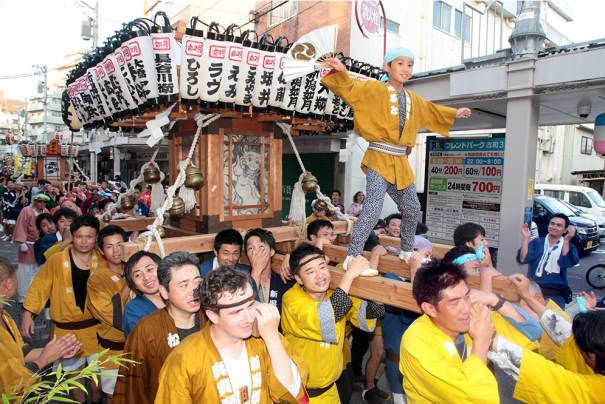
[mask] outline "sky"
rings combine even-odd
[[[0,68],[0,77],[33,72],[32,64],[47,65],[49,69],[59,66],[64,56],[92,46],[92,41],[85,41],[80,38],[80,30],[84,10],[88,10],[87,6],[80,7],[76,6],[83,0],[0,0]],[[566,0],[575,10],[574,21],[567,25],[564,33],[573,41],[578,42],[605,37],[605,25],[601,22],[605,11],[605,0]],[[143,0],[99,0],[99,33],[100,43],[117,30],[121,28],[121,24],[142,16],[143,12]],[[5,97],[11,99],[24,99],[34,92],[38,81],[37,77],[16,79],[0,79],[0,90],[5,90]],[[178,4],[188,3],[188,0],[176,0]],[[92,7],[96,0],[85,0]],[[228,8],[229,0],[223,0]],[[402,1],[400,0],[383,0],[387,1]]]

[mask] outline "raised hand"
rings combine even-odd
[[[531,231],[529,225],[526,223],[524,223],[521,230],[522,234],[525,239],[529,239],[531,236]]]
[[[256,302],[255,307],[257,311],[256,319],[258,331],[261,337],[265,342],[267,344],[279,340],[279,333],[278,329],[280,322],[280,316],[278,310],[274,305]]]

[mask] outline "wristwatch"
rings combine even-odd
[[[503,295],[498,293],[496,295],[499,299],[498,303],[495,305],[490,307],[492,311],[496,311],[500,310],[506,301],[506,299]]]

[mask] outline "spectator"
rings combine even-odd
[[[13,179],[9,178],[6,181],[6,186],[2,196],[5,209],[5,217],[6,221],[5,226],[5,236],[0,240],[7,241],[11,239],[14,227],[19,213],[23,206],[22,200],[25,196],[20,197],[15,189],[15,183]],[[14,211],[16,206],[21,206],[18,212]]]
[[[347,212],[347,214],[348,214],[357,218],[361,214],[362,208],[363,203],[365,199],[365,195],[362,191],[358,191],[354,196],[353,198],[353,202],[350,206]]]
[[[331,202],[334,207],[340,210],[340,213],[344,214],[345,211],[344,206],[341,201],[341,193],[338,189],[334,189],[332,193],[332,195]],[[328,208],[327,207],[324,213],[328,218],[331,221],[335,221],[339,220],[337,215],[336,214],[332,214]]]
[[[108,180],[107,182],[104,178],[102,181],[101,179],[99,191],[101,191],[109,193],[112,191],[108,188]]]
[[[239,263],[243,246],[243,239],[241,235],[237,230],[231,229],[227,229],[217,233],[214,240],[214,256],[200,265],[200,273],[203,279],[210,271],[222,267],[233,266],[238,269],[246,271],[249,273],[251,272],[251,267],[247,265]],[[252,284],[256,295],[257,292],[255,283]]]
[[[48,197],[43,194],[34,195],[34,204],[31,206],[27,206],[21,210],[15,226],[13,237],[14,242],[20,244],[18,255],[19,262],[17,276],[19,280],[19,287],[17,291],[18,299],[20,303],[24,302],[30,285],[38,271],[40,267],[36,262],[33,243],[39,238],[39,232],[36,225],[36,217],[41,214],[45,213],[49,213],[45,207]]]
[[[94,190],[92,191],[91,192],[91,196],[86,199],[80,206],[80,208],[83,214],[89,214],[88,210],[93,203],[97,203],[101,201],[103,197],[99,192],[98,190]]]
[[[36,261],[37,265],[43,265],[45,261],[44,252],[42,249],[42,240],[45,235],[55,233],[56,229],[55,225],[53,221],[53,216],[48,213],[44,213],[36,216],[36,226],[39,232],[39,237],[34,243],[34,254]]]
[[[135,202],[137,205],[135,209],[135,215],[138,217],[148,217],[149,215],[149,208],[145,203],[141,201],[141,187],[138,183],[135,187],[134,194],[134,198]]]
[[[53,187],[50,183],[45,185],[45,193],[50,199],[47,203],[47,209],[51,210],[59,204],[59,201],[58,201],[60,193],[58,188],[54,187]]]
[[[140,199],[139,197],[139,201],[140,201],[147,205],[148,208],[152,207],[151,206],[151,195],[152,187],[149,183],[147,186],[146,184],[145,192],[142,193]]]
[[[576,228],[569,225],[569,219],[565,214],[557,213],[552,216],[548,228],[548,233],[546,237],[534,239],[530,242],[531,233],[528,225],[524,224],[522,228],[523,240],[522,245],[517,254],[517,261],[522,264],[529,264],[527,276],[537,282],[541,286],[543,297],[551,299],[565,310],[565,303],[571,303],[572,297],[572,292],[568,285],[567,270],[579,263],[578,253],[574,245],[569,242],[576,234]]]
[[[42,264],[53,255],[64,250],[68,246],[71,244],[72,240],[70,230],[70,225],[77,216],[75,212],[70,209],[60,209],[53,214],[53,221],[55,225],[56,231],[55,233],[51,233],[44,236],[40,244],[40,249],[45,259]]]
[[[127,184],[123,181],[120,175],[115,175],[114,179],[116,180],[114,181],[118,183],[118,188],[127,188]]]
[[[311,203],[312,210],[312,214],[308,217],[306,219],[306,224],[310,224],[312,221],[320,219],[325,220],[330,220],[325,216],[323,215],[324,211],[325,210],[317,210],[315,206],[317,199]]]

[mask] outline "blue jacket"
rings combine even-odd
[[[200,274],[203,279],[213,268],[213,261],[216,256],[213,254],[212,258],[211,258],[200,265]],[[247,271],[250,275],[251,271],[251,267],[243,264],[237,264],[235,266],[236,268],[245,271]],[[252,283],[253,291],[255,295],[255,300],[259,302],[258,291],[256,283],[252,278]]]
[[[517,261],[522,264],[529,264],[527,276],[535,281],[542,287],[553,289],[560,289],[568,285],[567,268],[573,267],[579,263],[579,257],[576,249],[570,242],[569,247],[569,252],[565,255],[561,254],[557,262],[560,269],[560,273],[554,273],[548,274],[545,270],[540,277],[536,276],[536,271],[544,251],[545,238],[540,238],[530,241],[528,248],[528,252],[522,263],[520,257],[521,248],[517,252]]]
[[[138,292],[135,298],[131,300],[125,305],[122,319],[125,336],[127,337],[139,320],[158,309],[155,304],[145,297],[143,293]]]

